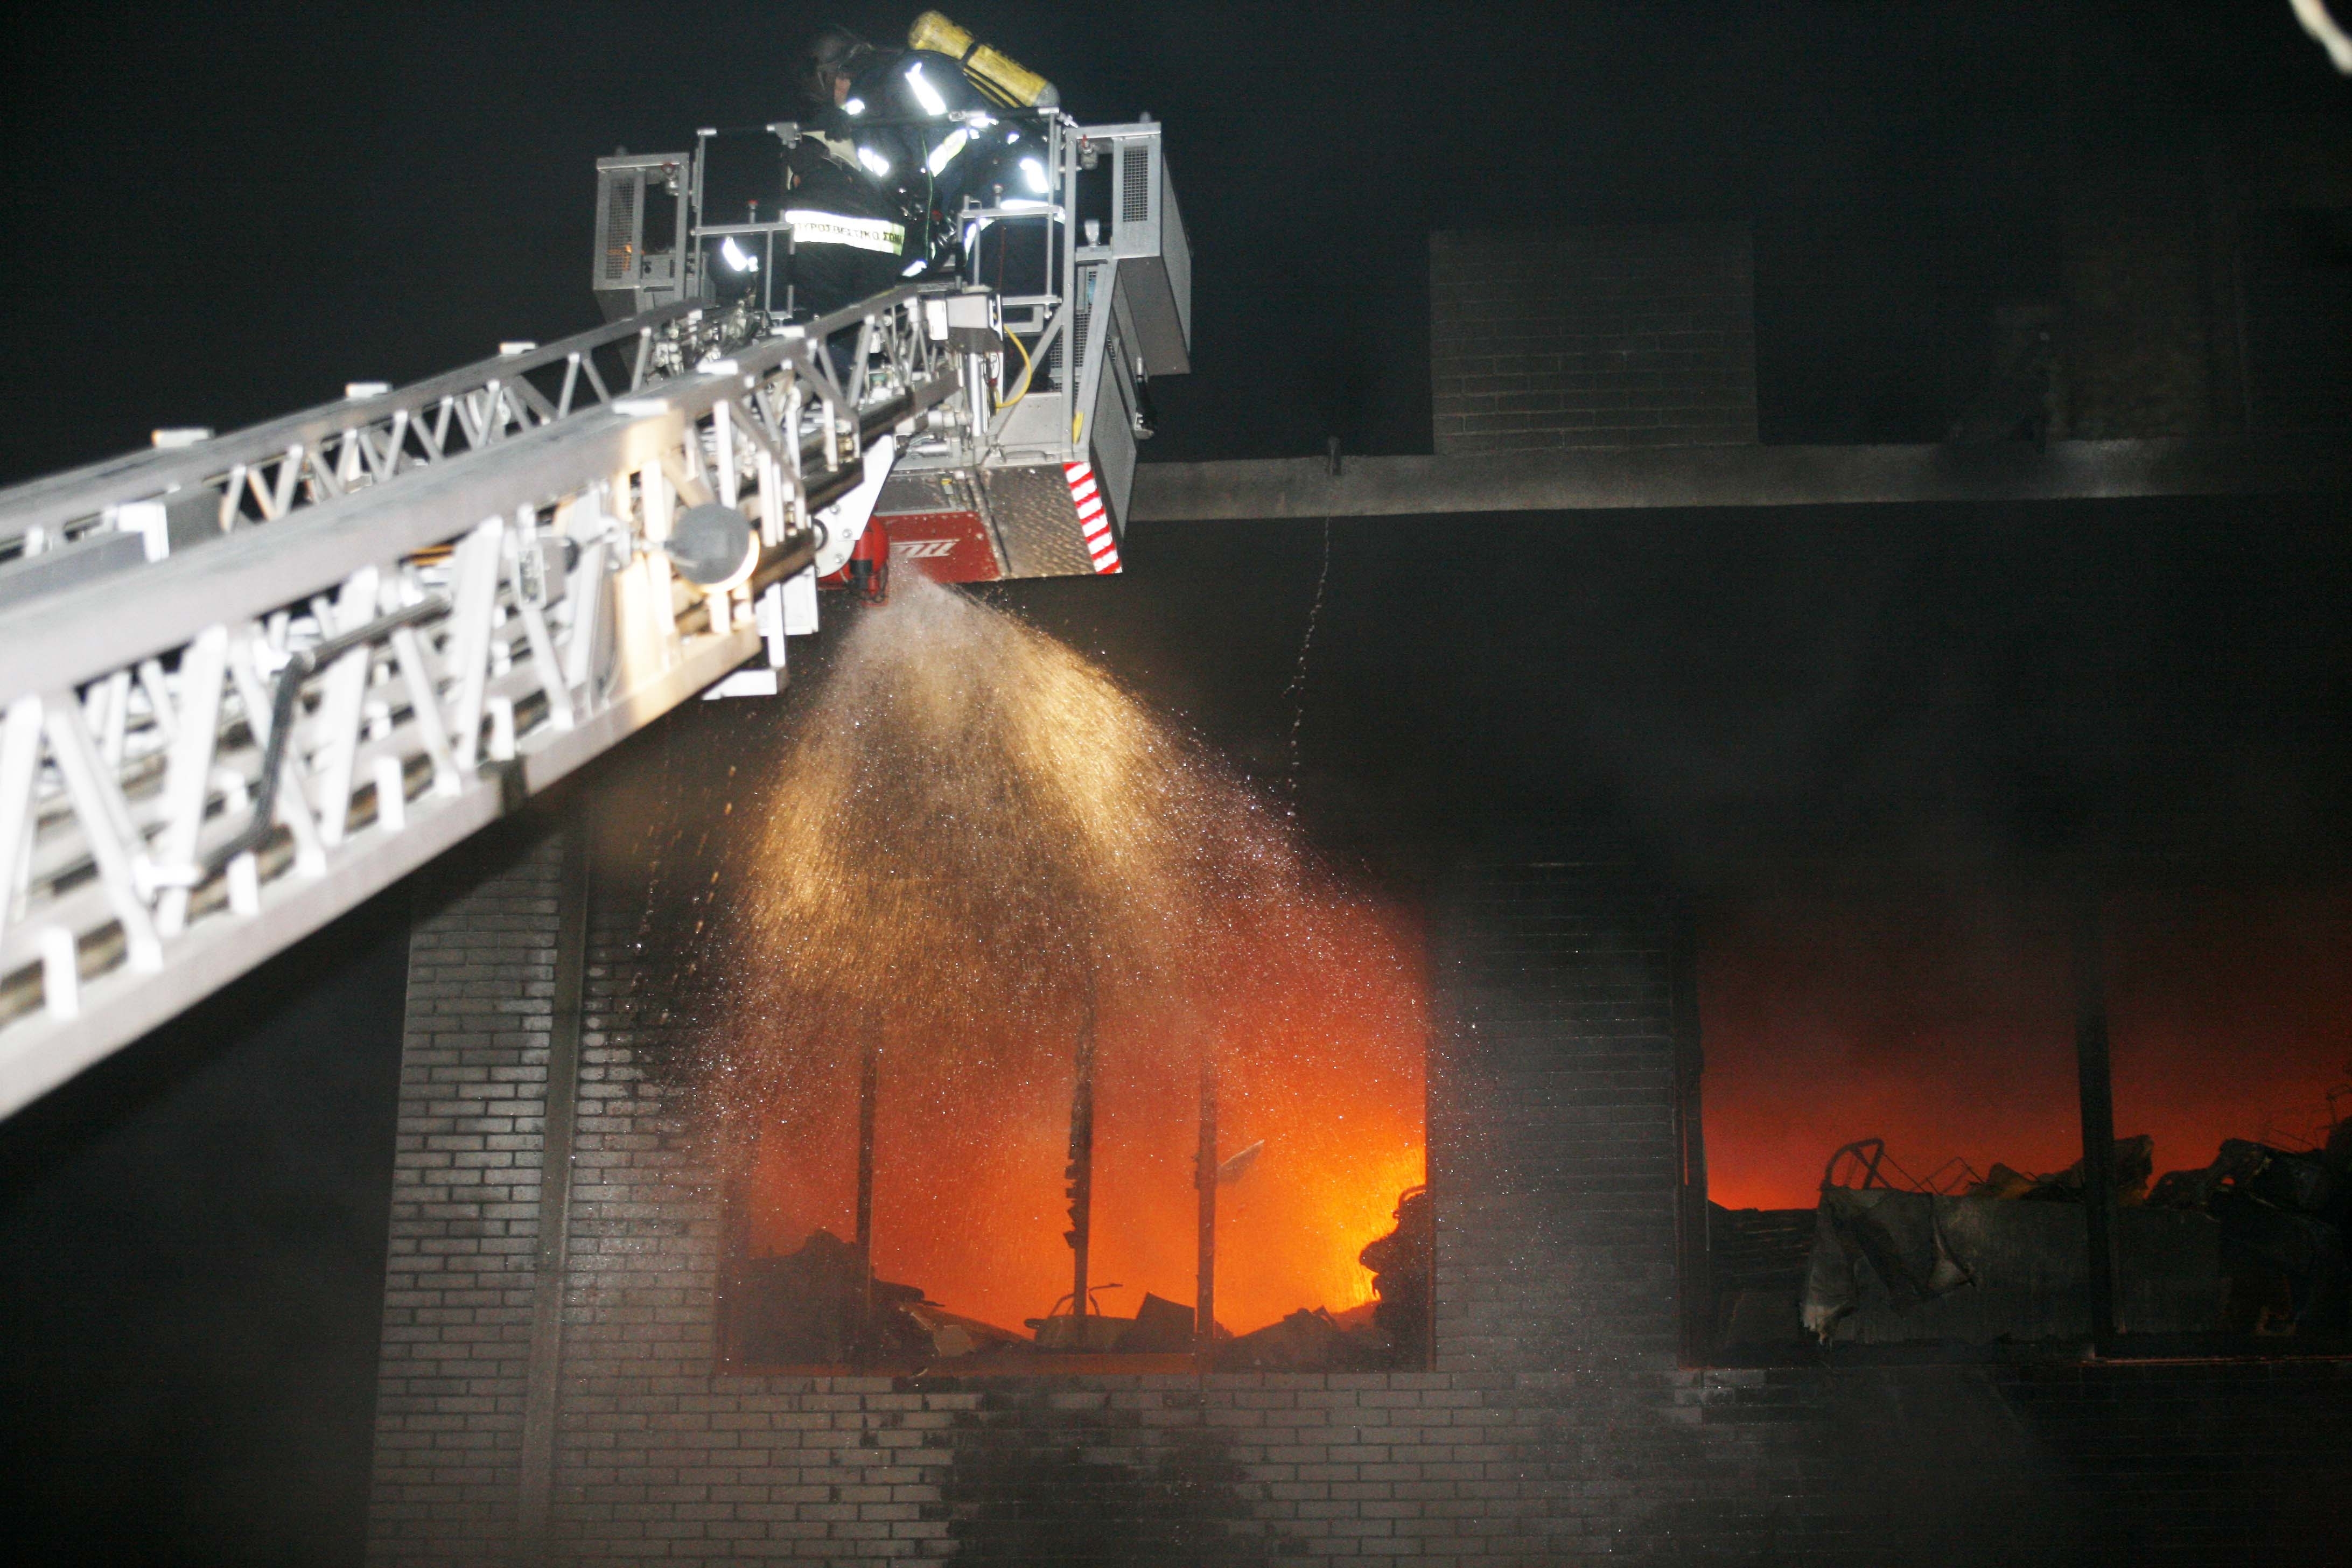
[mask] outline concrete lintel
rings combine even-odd
[[[2250,442],[2194,438],[2053,442],[2039,452],[2028,445],[1740,446],[1574,449],[1464,457],[1348,458],[1335,479],[1320,458],[1144,465],[1137,468],[1130,519],[1162,521],[1521,511],[2077,500],[2301,493],[2352,489],[2352,445],[2329,437],[2275,437]]]

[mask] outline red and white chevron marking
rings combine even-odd
[[[1081,526],[1082,532],[1096,572],[1099,574],[1120,573],[1122,567],[1111,525],[1091,467],[1084,462],[1065,464],[1066,477]]]

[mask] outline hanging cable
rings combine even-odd
[[[1321,561],[1293,675],[1285,695],[1292,698],[1294,710],[1287,742],[1287,769],[1286,788],[1296,796],[1301,757],[1301,737],[1311,648],[1325,598],[1331,556],[1330,516],[1327,513],[1322,519]]]
[[[1001,410],[1009,409],[1018,404],[1025,395],[1030,384],[1032,365],[1030,353],[1016,333],[1009,330],[1003,335],[1020,353],[1024,363],[1024,370],[1013,397],[999,405]]]

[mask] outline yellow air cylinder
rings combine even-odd
[[[943,54],[958,59],[965,75],[984,93],[1007,107],[1052,108],[1059,106],[1058,91],[1052,83],[993,47],[976,41],[970,33],[937,11],[926,11],[910,26],[908,38],[909,47]]]

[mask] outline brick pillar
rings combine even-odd
[[[380,1376],[368,1562],[379,1564],[500,1561],[516,1555],[531,1384],[551,1377],[545,1344],[534,1367],[534,1321],[552,1328],[536,1289],[551,1037],[560,1018],[556,1001],[566,864],[562,833],[521,833],[462,849],[426,889],[412,938]]]
[[[1436,1332],[1438,1369],[1477,1394],[1492,1434],[1477,1487],[1491,1552],[1534,1561],[1606,1552],[1655,1552],[1675,1532],[1659,1519],[1660,1489],[1696,1439],[1697,1382],[1678,1366],[1680,1323],[1676,1248],[1683,1142],[1677,1126],[1677,928],[1673,900],[1620,858],[1529,855],[1484,858],[1458,877],[1439,914],[1442,1033],[1432,1073],[1430,1142],[1438,1226]]]

